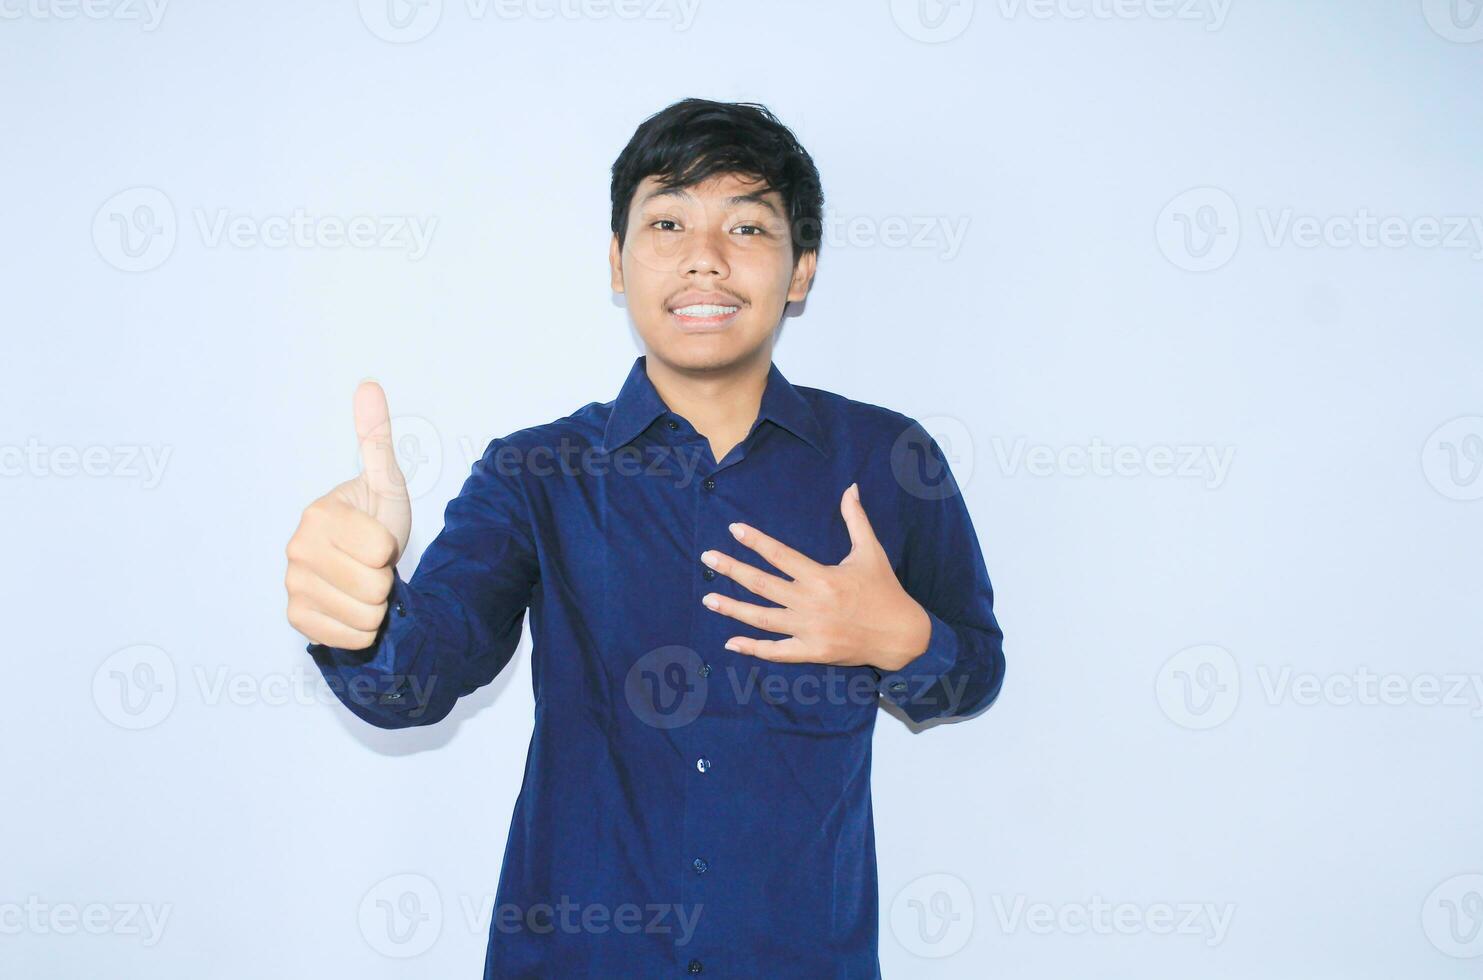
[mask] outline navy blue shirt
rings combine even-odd
[[[916,721],[974,713],[995,700],[1004,676],[1002,637],[978,540],[941,446],[914,420],[891,410],[788,382],[772,364],[757,418],[746,437],[717,463],[704,436],[662,401],[639,356],[614,402],[588,404],[568,416],[490,441],[408,581],[394,574],[388,613],[372,648],[354,652],[312,643],[308,649],[342,702],[363,720],[386,729],[435,723],[510,662],[529,610],[535,714],[523,781],[512,818],[489,936],[485,978],[680,976],[878,978],[878,895],[870,780],[873,727],[883,700]],[[764,661],[723,648],[730,635],[783,639],[703,607],[700,597],[711,590],[759,605],[774,605],[703,565],[700,553],[713,548],[777,575],[783,574],[730,536],[728,523],[744,521],[822,563],[836,564],[851,550],[839,500],[851,481],[904,589],[926,608],[932,627],[927,651],[900,671]]]

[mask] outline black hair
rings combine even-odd
[[[764,182],[766,189],[777,190],[785,204],[795,261],[804,253],[817,252],[821,238],[823,197],[819,174],[811,157],[790,131],[763,105],[745,102],[727,103],[687,97],[644,120],[612,166],[612,230],[621,245],[626,237],[629,207],[639,183],[651,175],[667,188],[687,188],[719,174],[732,173]]]

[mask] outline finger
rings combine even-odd
[[[737,522],[729,525],[729,529],[735,538],[765,559],[775,567],[795,580],[809,575],[821,569],[821,565],[797,550],[747,524]]]
[[[405,479],[396,460],[387,400],[383,389],[375,381],[365,381],[356,388],[353,401],[356,432],[359,442],[363,473],[372,492],[384,498],[393,499],[406,496]]]
[[[712,610],[765,631],[791,636],[797,631],[798,618],[792,610],[778,607],[766,607],[744,602],[716,593],[708,593],[701,601]]]
[[[849,534],[853,552],[878,545],[878,539],[860,501],[858,483],[852,483],[845,491],[841,500],[841,512]]]
[[[332,548],[325,550],[310,563],[300,562],[290,563],[290,567],[301,567],[327,582],[336,589],[363,603],[374,604],[384,601],[389,593],[393,582],[393,575],[390,568],[368,566],[339,550]]]
[[[796,638],[792,637],[782,640],[768,640],[737,636],[729,639],[724,646],[728,649],[746,655],[775,662],[809,662],[807,652]]]
[[[353,650],[366,649],[375,642],[375,633],[352,628],[336,621],[320,611],[297,606],[291,603],[289,607],[289,622],[300,632],[312,641],[334,647]]]
[[[709,550],[701,554],[702,562],[759,596],[770,599],[784,606],[793,605],[789,600],[792,596],[793,582],[778,577],[716,550]]]
[[[325,506],[331,511],[328,529],[329,539],[334,546],[357,561],[371,568],[378,568],[390,565],[396,556],[398,544],[396,537],[376,519],[354,507],[339,501],[330,501]]]
[[[388,604],[384,595],[380,602],[369,602],[343,591],[304,566],[290,565],[285,581],[286,587],[312,610],[324,613],[334,620],[361,631],[376,631],[384,619]]]

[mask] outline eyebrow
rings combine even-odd
[[[731,196],[725,199],[724,203],[728,208],[751,203],[759,204],[775,214],[779,213],[774,204],[764,196],[768,191]],[[676,197],[693,200],[693,195],[683,188],[675,187],[671,188],[659,188],[645,195],[640,202],[641,206],[659,197]]]

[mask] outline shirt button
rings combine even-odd
[[[708,771],[711,767],[710,759],[702,757],[697,760],[696,767],[699,772],[704,773]]]
[[[707,677],[711,674],[712,667],[707,663],[702,665],[699,670],[700,676]]]
[[[677,430],[679,427],[679,423],[672,419],[667,419],[666,422],[667,427],[671,430]]]
[[[716,486],[716,480],[713,478],[706,478],[702,485],[704,489],[708,491],[714,490]]]
[[[703,970],[703,964],[697,959],[692,959],[687,966],[687,971],[691,974],[700,974]]]
[[[697,858],[692,862],[692,866],[696,874],[704,874],[708,869],[708,864],[703,858]]]
[[[906,690],[907,684],[902,681],[894,681],[889,686],[893,692],[901,692]]]
[[[714,569],[708,567],[703,570],[703,578],[708,581],[714,579],[717,574]]]
[[[404,604],[400,601],[395,602],[394,611],[399,616],[405,616],[405,609]]]

